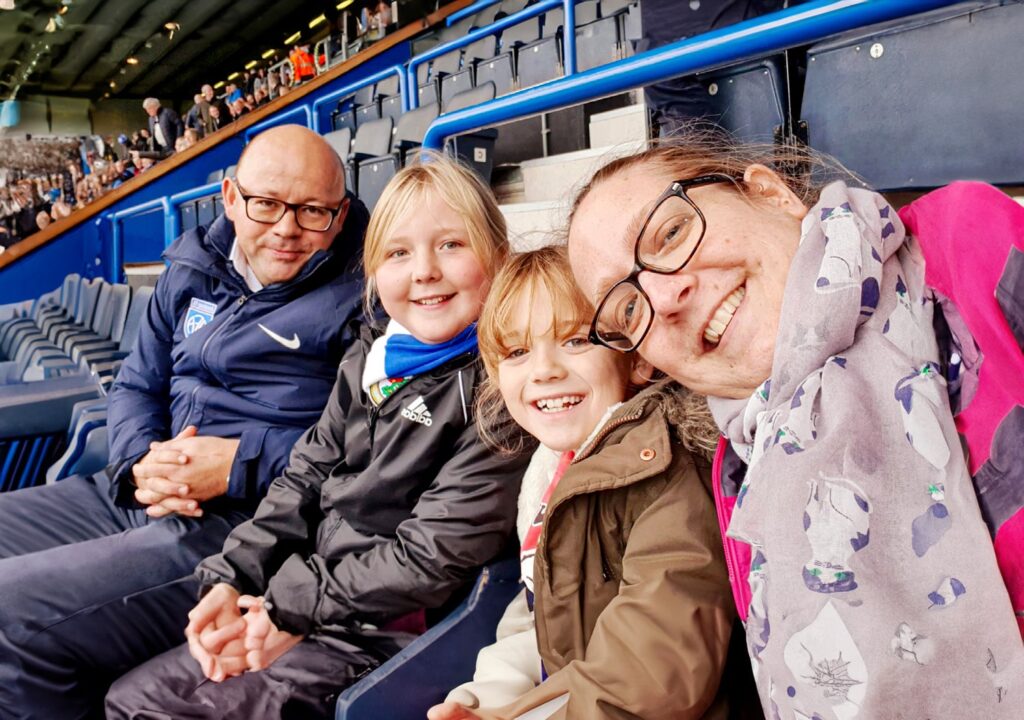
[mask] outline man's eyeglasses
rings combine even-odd
[[[246,194],[237,181],[233,180],[234,184],[245,204],[246,215],[252,221],[268,224],[275,224],[280,221],[287,210],[294,211],[296,222],[300,228],[310,231],[322,232],[327,230],[345,206],[344,200],[337,208],[332,208],[320,206],[288,203],[277,199]]]
[[[639,272],[647,271],[659,274],[672,274],[682,269],[694,256],[705,234],[706,222],[703,213],[686,192],[688,188],[718,183],[738,183],[736,179],[727,175],[713,174],[685,180],[677,180],[660,196],[641,227],[634,248],[634,266],[630,274],[609,289],[599,303],[590,327],[589,338],[591,342],[621,352],[632,352],[642,343],[652,324],[654,311],[649,298],[638,281]]]

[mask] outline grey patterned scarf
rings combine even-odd
[[[836,183],[828,186],[803,222],[803,235],[787,280],[772,375],[748,401],[710,399],[717,422],[748,466],[728,534],[753,546],[748,641],[762,699],[768,718],[839,720],[889,718],[1018,718],[1024,707],[1024,649],[979,508],[950,411],[932,326],[933,301],[924,285],[923,259],[893,210],[880,195]]]

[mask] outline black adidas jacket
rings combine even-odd
[[[475,354],[467,354],[409,382],[376,409],[361,390],[361,375],[372,338],[366,330],[345,354],[331,397],[320,419],[294,446],[286,471],[273,482],[252,520],[237,527],[226,540],[223,553],[204,560],[196,570],[204,591],[217,582],[227,582],[246,594],[265,595],[271,616],[279,628],[302,635],[316,629],[353,627],[357,623],[378,624],[421,608],[439,606],[503,548],[514,526],[518,490],[530,453],[511,458],[495,455],[478,437],[471,414],[474,390],[484,371]]]

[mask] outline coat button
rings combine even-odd
[[[654,459],[656,455],[655,449],[650,448],[645,448],[640,451],[640,459],[643,461],[650,461]]]

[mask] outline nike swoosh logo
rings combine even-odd
[[[261,324],[258,323],[258,327],[272,339],[288,349],[293,350],[299,349],[301,342],[297,334],[298,333],[293,333],[293,337],[289,340],[274,332]]]

